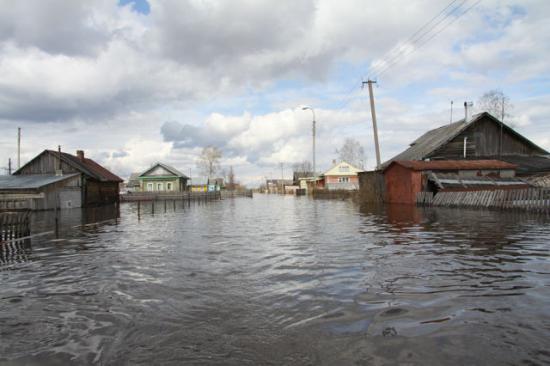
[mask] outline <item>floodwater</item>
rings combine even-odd
[[[517,212],[473,211],[454,209],[419,209],[411,206],[359,207],[350,201],[314,200],[304,197],[256,195],[253,199],[240,198],[187,207],[157,204],[154,216],[146,204],[139,218],[135,204],[122,204],[119,219],[113,210],[65,211],[58,240],[50,233],[0,251],[0,365],[11,365],[375,365],[541,365],[550,363],[550,218]],[[34,229],[51,230],[53,218],[45,214],[35,216]]]

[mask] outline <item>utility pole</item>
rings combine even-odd
[[[368,81],[363,81],[362,84],[363,88],[366,83],[368,85],[370,100],[371,113],[373,125],[374,138],[376,155],[377,164],[376,168],[378,169],[381,166],[380,153],[377,125],[375,108],[372,84],[375,84],[376,82],[369,79]]]
[[[450,114],[450,124],[452,124],[453,108],[453,102],[451,99],[450,105],[451,103]]]
[[[312,149],[312,154],[313,172],[314,179],[316,176],[316,121],[315,112],[313,108],[308,106],[304,106],[303,108],[302,106],[302,110],[311,110],[312,114],[312,136],[313,140]]]
[[[11,158],[9,158],[8,161],[8,175],[11,175],[12,173]]]
[[[18,131],[17,148],[17,167],[18,169],[21,167],[20,163],[20,159],[21,141],[21,129],[22,128],[18,127]]]
[[[504,106],[505,100],[503,95],[502,99],[501,108],[501,114],[500,133],[499,154],[499,159],[502,155],[503,133],[504,115]]]

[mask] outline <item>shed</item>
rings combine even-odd
[[[83,150],[77,150],[75,156],[61,151],[45,150],[44,151],[17,170],[14,174],[18,176],[38,175],[63,176],[77,173],[79,175],[80,183],[81,206],[90,206],[116,203],[119,199],[119,185],[123,180],[93,160],[85,157]]]
[[[435,193],[440,190],[476,190],[514,188],[526,185],[520,180],[515,178],[516,165],[496,160],[476,160],[472,161],[464,160],[411,161],[394,161],[383,170],[386,189],[386,201],[392,203],[400,203],[415,204],[417,193],[424,191],[431,191]]]
[[[18,202],[23,204],[27,208],[33,210],[45,210],[58,208],[76,208],[81,207],[80,175],[77,173],[65,175],[16,175],[0,176],[0,206],[6,206],[11,202]]]

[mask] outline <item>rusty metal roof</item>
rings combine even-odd
[[[418,171],[429,170],[466,170],[495,169],[499,170],[504,169],[515,169],[517,165],[497,160],[440,160],[428,161],[406,160],[401,160],[397,161],[394,161],[383,170],[387,170],[392,165],[397,164],[409,169]]]
[[[61,152],[61,160],[71,166],[78,171],[94,179],[104,182],[122,182],[123,180],[119,177],[94,161],[92,159],[86,158],[81,159],[78,157],[65,152]],[[18,175],[22,169],[43,154],[51,154],[58,157],[60,152],[52,150],[45,150],[15,172],[14,175]]]

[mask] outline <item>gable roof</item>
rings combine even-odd
[[[161,163],[162,162],[158,162],[140,174],[139,173],[139,177],[141,177],[145,176],[152,171],[158,167],[161,167],[171,173],[175,176],[189,179],[188,178],[187,176],[175,168],[167,164]]]
[[[505,131],[512,134],[522,141],[526,144],[531,146],[536,149],[540,150],[541,154],[547,154],[549,153],[496,118],[486,111],[472,116],[471,120],[467,122],[463,119],[456,122],[433,129],[425,133],[410,144],[409,148],[380,165],[382,169],[388,166],[392,161],[399,160],[422,160],[429,157],[429,155],[457,136],[462,132],[472,125],[486,118],[488,118],[494,122],[502,126]]]
[[[363,170],[356,167],[349,163],[345,161],[339,161],[341,162],[335,164],[324,173],[322,174],[326,176],[336,175],[340,176],[344,175],[355,175]],[[346,165],[350,167],[350,170],[347,172],[338,172],[334,170],[341,165]]]
[[[394,165],[400,165],[406,168],[417,171],[432,170],[448,171],[463,170],[493,170],[514,169],[518,166],[510,163],[497,160],[437,160],[429,161],[409,160],[405,161],[401,160],[397,160],[390,163],[384,170],[385,171]]]
[[[56,157],[60,156],[61,160],[76,170],[94,179],[104,182],[122,182],[123,180],[119,177],[94,161],[92,159],[86,158],[81,159],[78,157],[65,152],[61,152],[50,150],[44,150],[44,151],[17,170],[13,175],[19,175],[22,169],[23,169],[44,154],[54,155]]]

